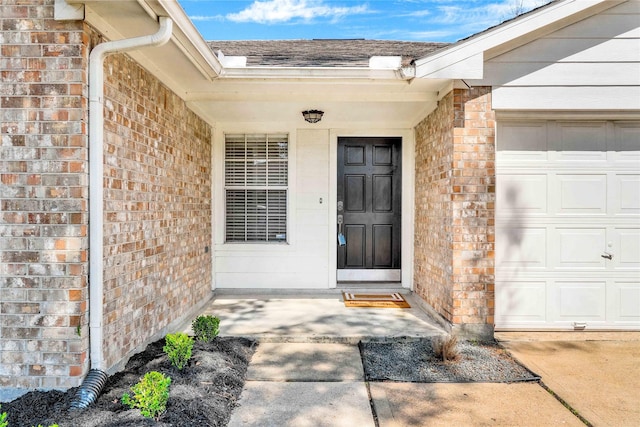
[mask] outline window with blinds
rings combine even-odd
[[[225,139],[225,196],[226,207],[225,242],[286,242],[287,236],[288,156],[288,134],[226,134]]]

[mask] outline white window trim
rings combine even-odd
[[[262,124],[250,123],[218,123],[214,130],[212,156],[213,154],[213,196],[213,248],[214,254],[235,253],[246,253],[252,256],[268,255],[277,252],[290,252],[295,250],[296,232],[296,219],[293,214],[296,210],[296,200],[297,196],[296,189],[296,129],[295,125],[285,126],[276,126],[266,123]],[[239,134],[237,133],[254,134],[288,134],[289,138],[289,161],[287,221],[287,244],[281,243],[275,243],[233,242],[225,243],[225,167],[224,163],[225,155],[225,134]]]
[[[288,201],[290,197],[289,186],[289,143],[290,137],[288,133],[259,132],[261,133],[245,132],[240,133],[228,132],[224,134],[225,155],[224,160],[224,173],[225,177],[224,190],[225,205],[224,216],[224,234],[225,244],[286,244],[288,240],[289,222]],[[249,217],[245,211],[244,220],[244,239],[228,239],[229,228],[228,205],[230,192],[246,193],[254,191],[258,193],[265,192],[265,218],[267,225],[269,221],[269,192],[284,192],[285,196],[284,215],[284,239],[270,238],[268,225],[263,239],[248,239],[250,226]],[[248,149],[251,140],[253,140],[253,146],[264,150],[264,160],[261,156],[252,161],[255,166],[256,162],[264,163],[264,184],[247,182],[250,176],[251,158],[247,157]],[[269,165],[284,163],[286,170],[286,183],[270,184]],[[270,139],[277,140],[286,140],[286,159],[269,157]],[[242,157],[232,156],[227,158],[229,141],[234,140],[243,144]],[[234,164],[241,165],[240,170],[231,168],[232,174],[226,166]],[[262,176],[261,172],[252,176]],[[241,220],[239,226],[243,228]],[[245,210],[247,206],[245,197]],[[262,219],[262,214],[258,215]],[[239,179],[237,178],[240,171]]]

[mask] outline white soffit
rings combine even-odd
[[[416,78],[479,79],[483,78],[482,64],[478,67],[480,59],[485,60],[537,38],[597,13],[615,6],[627,0],[560,0],[535,11],[510,21],[465,40],[459,42],[435,54],[416,60]]]

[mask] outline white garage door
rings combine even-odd
[[[640,329],[640,122],[610,121],[587,122],[539,121],[499,121],[497,130],[496,243],[496,281],[495,322],[498,329]]]

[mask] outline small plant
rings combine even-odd
[[[195,337],[198,341],[207,342],[211,342],[218,336],[219,332],[219,327],[220,319],[217,317],[209,315],[201,315],[196,318],[192,323],[192,328],[194,332]]]
[[[181,371],[187,364],[191,356],[194,343],[193,339],[184,333],[166,334],[165,341],[165,346],[162,348],[167,355],[172,365]]]
[[[6,412],[2,412],[4,413],[0,413],[0,427],[7,427],[8,425],[7,416],[8,416]]]
[[[155,371],[151,371],[146,374],[138,383],[131,387],[133,394],[133,398],[126,392],[122,397],[121,402],[131,408],[136,408],[140,409],[142,415],[147,418],[152,418],[156,420],[165,412],[169,394],[169,386],[171,382],[171,378],[165,376],[159,372]]]
[[[441,336],[437,337],[432,340],[432,344],[435,356],[445,361],[452,361],[457,359],[459,355],[457,348],[457,338],[454,336],[448,335],[450,336]]]

